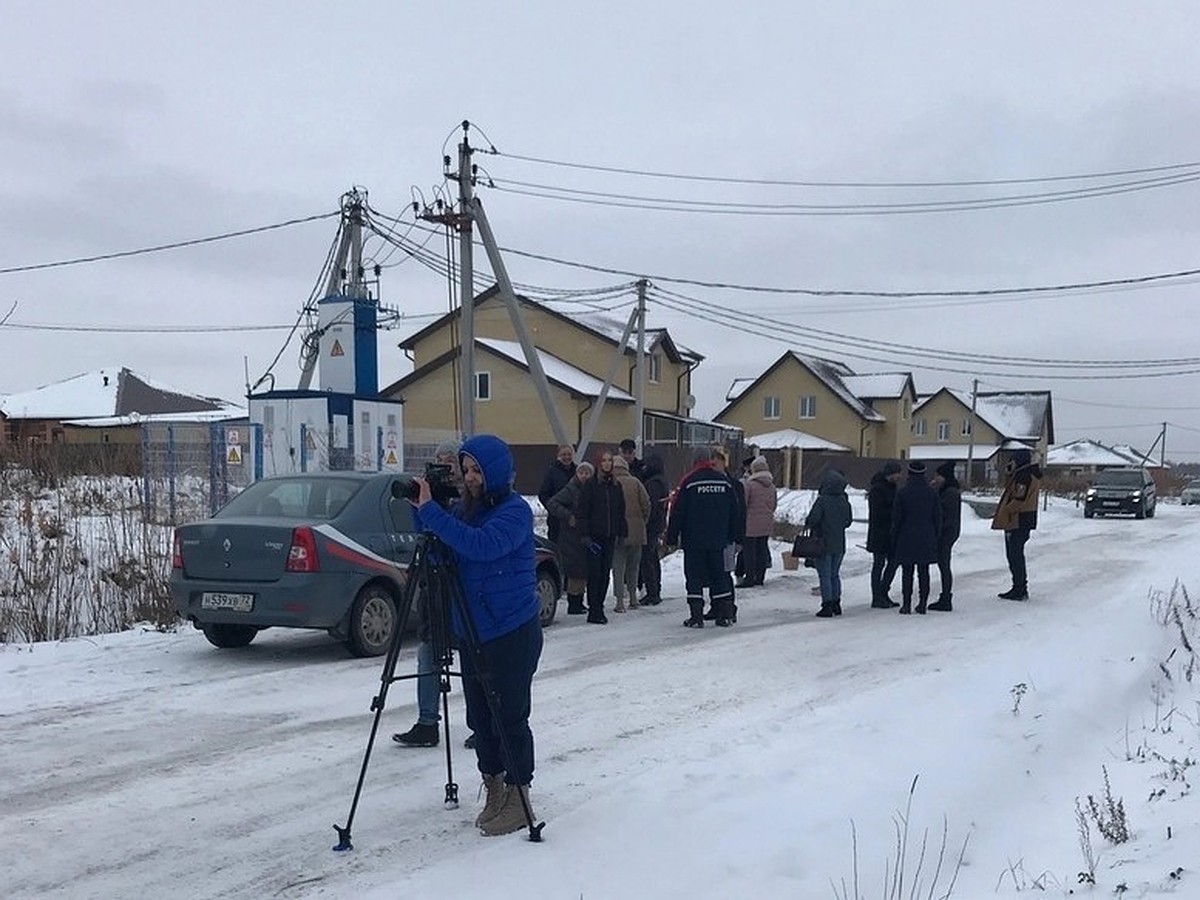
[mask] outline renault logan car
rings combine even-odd
[[[1157,498],[1155,481],[1145,468],[1130,467],[1107,469],[1099,472],[1085,493],[1084,516],[1090,518],[1094,516],[1122,513],[1131,514],[1140,519],[1155,516]]]
[[[215,647],[245,647],[265,627],[324,629],[359,657],[384,654],[394,634],[407,576],[406,568],[417,545],[411,505],[404,497],[411,479],[404,475],[345,472],[325,472],[264,479],[249,486],[210,518],[175,529],[170,583],[173,600],[180,615],[200,629]],[[537,580],[543,626],[553,622],[564,582],[553,545],[535,535]]]

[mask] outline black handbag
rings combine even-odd
[[[810,559],[825,556],[827,551],[824,539],[820,535],[814,534],[805,528],[795,538],[792,549],[793,558]]]

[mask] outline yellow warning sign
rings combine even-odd
[[[227,463],[233,465],[238,465],[242,464],[242,453],[239,445],[235,444],[230,444],[227,449]]]
[[[316,444],[313,432],[311,429],[306,431],[306,448],[309,450],[316,450]]]
[[[395,466],[399,464],[397,455],[394,449],[388,449],[385,455],[385,465],[391,466]]]
[[[344,351],[339,340],[335,339],[332,345],[330,356],[333,357],[340,357],[344,356]]]

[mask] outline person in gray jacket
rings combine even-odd
[[[835,469],[829,469],[822,478],[817,497],[805,520],[805,525],[812,533],[820,536],[824,540],[826,552],[815,560],[821,591],[821,608],[815,615],[823,618],[841,615],[841,586],[840,571],[846,548],[845,533],[852,520],[852,512],[846,492],[847,483],[844,474]]]

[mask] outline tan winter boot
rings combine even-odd
[[[626,607],[623,598],[617,598],[615,603],[614,612],[617,613],[622,613],[626,612]]]
[[[484,807],[475,819],[475,825],[479,827],[496,816],[500,812],[505,800],[505,787],[503,773],[492,775],[483,775],[482,789],[486,794]]]
[[[527,826],[529,822],[525,812],[527,805],[529,810],[529,818],[535,819],[528,795],[529,786],[504,785],[504,802],[499,812],[479,826],[484,836],[498,836],[513,833]]]
[[[630,596],[628,603],[628,608],[631,610],[640,608],[641,605],[638,600],[635,593]]]

